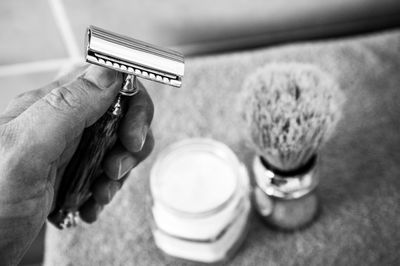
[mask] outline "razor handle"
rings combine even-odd
[[[126,111],[128,99],[137,91],[133,86],[133,77],[128,75],[127,80],[123,88],[113,104],[103,116],[91,126],[85,129],[83,133],[78,147],[66,168],[58,187],[54,208],[47,219],[58,228],[62,229],[76,226],[79,214],[79,209],[91,196],[90,188],[93,182],[100,174],[101,164],[105,155],[114,145],[117,139],[117,133],[120,122]],[[133,88],[129,93],[125,90],[128,86]]]

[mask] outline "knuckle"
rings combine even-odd
[[[99,92],[104,91],[94,83],[92,81],[88,80],[84,77],[82,76],[78,76],[77,79],[76,85],[81,91],[83,93],[87,94],[90,89],[97,89],[98,91]]]
[[[87,88],[92,87],[97,87],[94,83],[88,80],[82,76],[79,76],[76,78],[78,82],[76,82],[77,87],[81,88],[79,89],[87,90]]]
[[[61,86],[51,91],[46,95],[44,99],[48,104],[56,109],[60,110],[71,109],[79,108],[81,105],[81,100],[80,98],[75,91],[74,92],[72,87],[66,86]]]

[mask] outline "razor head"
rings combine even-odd
[[[86,41],[87,43],[85,56],[87,62],[116,70],[128,74],[170,85],[177,87],[181,86],[184,73],[184,58],[181,53],[152,45],[141,41],[104,30],[94,26],[90,26],[87,30]]]

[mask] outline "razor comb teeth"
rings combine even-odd
[[[88,56],[88,60],[93,63],[108,67],[129,74],[134,74],[141,77],[152,80],[167,84],[169,85],[178,86],[180,85],[180,81],[168,77],[142,70],[138,68],[132,68],[134,67],[124,65],[120,63],[113,62],[109,60],[106,60],[102,58],[99,58],[95,56]]]

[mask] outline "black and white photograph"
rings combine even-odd
[[[400,0],[296,0],[164,0],[0,0],[0,266],[362,266],[400,266]]]

